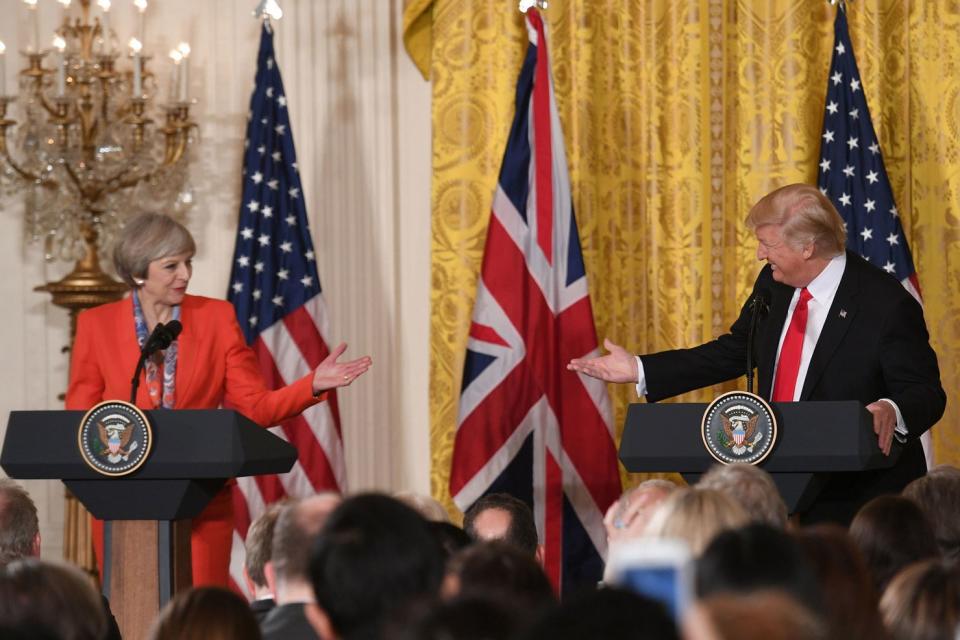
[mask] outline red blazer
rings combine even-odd
[[[270,390],[266,387],[253,350],[247,345],[237,322],[233,305],[225,301],[187,295],[181,306],[182,332],[178,339],[178,355],[175,379],[175,407],[183,409],[215,408],[228,404],[262,426],[271,426],[297,415],[310,406],[326,398],[326,393],[315,399],[312,393],[312,372],[278,390]],[[106,399],[129,400],[130,381],[140,353],[134,323],[132,299],[128,298],[79,313],[71,362],[70,379],[65,403],[67,409],[87,409]],[[147,409],[155,408],[142,378],[136,401],[137,406]]]

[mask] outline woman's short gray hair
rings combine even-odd
[[[186,227],[169,216],[155,213],[143,213],[135,217],[125,225],[114,247],[113,260],[117,274],[131,287],[138,286],[135,280],[146,278],[149,264],[155,260],[175,255],[186,254],[194,254],[196,250],[194,239]]]

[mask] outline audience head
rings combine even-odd
[[[913,481],[903,490],[902,495],[917,504],[924,513],[932,528],[938,546],[944,558],[960,559],[960,472],[956,468],[944,465],[935,468],[927,475]]]
[[[926,560],[909,566],[896,575],[891,581],[880,601],[880,612],[892,640],[953,640],[960,636],[960,569],[955,562],[940,560]]]
[[[587,637],[593,640],[677,640],[679,636],[675,623],[661,603],[629,591],[618,588],[605,587],[597,590],[583,591],[563,600],[560,606],[547,612],[521,637],[525,640],[580,640]]]
[[[0,628],[18,630],[22,632],[35,632],[41,637],[45,635],[58,640],[103,640],[107,631],[106,615],[99,595],[94,589],[89,579],[77,569],[69,565],[44,562],[37,559],[29,558],[15,561],[0,569]]]
[[[939,551],[932,527],[920,507],[907,498],[893,495],[884,495],[871,500],[858,511],[850,525],[851,538],[861,551],[873,576],[878,593],[882,593],[892,577],[907,565],[920,560],[938,557]]]
[[[40,537],[37,510],[33,501],[25,489],[11,479],[0,479],[0,567],[20,558],[40,556]]]
[[[450,521],[448,512],[439,501],[430,496],[415,492],[409,491],[402,491],[394,494],[394,498],[402,502],[416,511],[429,522],[448,522]]]
[[[217,587],[200,587],[179,593],[164,607],[151,629],[150,640],[260,640],[261,636],[257,623],[245,600],[228,590]]]
[[[685,540],[694,556],[700,555],[712,539],[720,532],[747,524],[750,519],[745,509],[730,496],[720,491],[695,487],[676,491],[661,503],[651,518],[645,530],[646,535],[662,538],[672,538]]]
[[[278,604],[283,604],[285,592],[291,586],[309,582],[309,574],[308,570],[311,550],[315,541],[328,517],[341,501],[341,497],[333,493],[325,493],[285,504],[281,509],[276,521],[270,558],[276,584],[274,589]]]
[[[442,553],[426,522],[416,511],[388,496],[370,493],[357,495],[344,500],[330,515],[314,547],[310,563],[310,573],[317,604],[307,606],[307,616],[320,636],[328,640],[335,638],[354,639],[379,637],[385,619],[418,598],[430,598],[438,592],[443,573]]]
[[[440,546],[445,563],[460,550],[470,546],[472,541],[463,529],[449,522],[428,521],[428,527]]]
[[[387,629],[382,637],[393,640],[510,640],[521,626],[517,609],[504,603],[481,597],[460,597],[445,601],[430,601],[418,603],[387,623]]]
[[[604,520],[608,541],[610,544],[642,537],[651,516],[659,505],[680,487],[675,483],[661,479],[649,479],[628,490],[607,510]]]
[[[829,637],[822,624],[813,613],[785,593],[773,590],[746,594],[735,594],[729,593],[713,595],[697,603],[686,618],[684,625],[684,637],[688,640],[825,640]]]
[[[801,529],[793,534],[810,564],[819,583],[825,621],[831,638],[838,640],[849,638],[870,638],[880,640],[886,636],[878,611],[878,595],[874,586],[872,577],[859,550],[850,538],[846,530],[838,525],[823,524]]]
[[[767,590],[778,590],[783,591],[814,612],[822,610],[817,581],[809,562],[794,539],[783,531],[766,525],[754,523],[741,528],[722,532],[711,541],[698,561],[696,568],[696,592],[701,598],[720,593],[746,594]]]
[[[729,495],[745,509],[753,522],[758,522],[785,529],[787,521],[787,508],[770,474],[758,466],[744,463],[735,463],[726,465],[716,464],[700,480],[696,486],[700,488],[717,490]]]
[[[464,549],[450,559],[443,587],[444,595],[448,597],[484,597],[517,607],[526,614],[530,614],[555,603],[555,595],[552,587],[540,564],[528,555],[502,541],[491,541],[477,543]]]
[[[255,519],[248,529],[244,544],[245,548],[244,573],[251,592],[256,596],[256,592],[268,589],[268,585],[264,570],[266,565],[271,559],[273,540],[277,519],[285,503],[273,503],[259,517]]]
[[[526,503],[516,497],[503,493],[496,493],[483,496],[476,501],[466,510],[464,518],[464,530],[473,541],[486,540],[501,540],[532,556],[538,554],[539,546],[537,533],[532,511]]]

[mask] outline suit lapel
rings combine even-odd
[[[175,394],[175,408],[182,408],[188,405],[189,392],[195,372],[196,351],[194,347],[197,343],[195,334],[196,328],[192,322],[193,298],[186,295],[181,306],[181,321],[183,328],[177,340],[178,344],[177,361],[175,379],[176,383]]]
[[[811,393],[843,339],[858,311],[856,297],[859,290],[859,282],[855,262],[859,258],[848,253],[845,270],[817,342],[805,378],[800,400],[809,400]]]
[[[774,283],[770,310],[766,324],[766,330],[763,337],[758,365],[758,394],[765,398],[769,398],[772,390],[774,370],[779,340],[786,318],[787,311],[795,289],[780,283]]]

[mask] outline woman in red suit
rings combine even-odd
[[[277,424],[324,400],[328,389],[348,385],[372,365],[369,357],[338,363],[347,345],[340,344],[314,371],[278,390],[268,390],[260,374],[255,354],[245,341],[232,305],[225,301],[185,294],[192,272],[195,243],[188,230],[168,216],[144,213],[127,223],[114,251],[116,272],[133,288],[130,297],[85,311],[79,314],[65,408],[86,410],[103,400],[129,400],[132,373],[144,342],[156,325],[178,319],[184,328],[176,341],[148,361],[135,402],[144,409],[166,408],[199,409],[229,405],[265,428]],[[230,484],[218,494],[192,524],[193,585],[227,585],[233,524]],[[94,538],[102,564],[102,524],[94,520]]]

